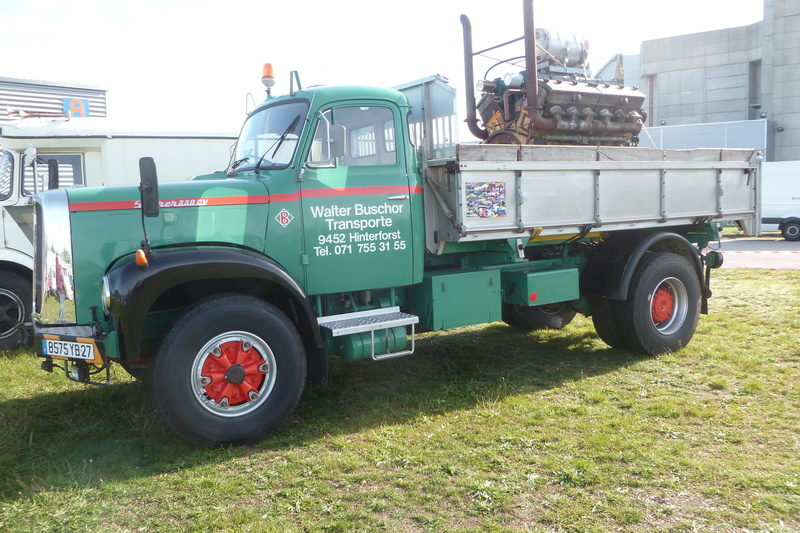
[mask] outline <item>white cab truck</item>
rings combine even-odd
[[[165,131],[135,131],[104,118],[42,119],[36,118],[0,125],[0,202],[2,242],[0,249],[0,349],[12,348],[27,341],[27,328],[30,322],[31,283],[33,264],[33,195],[51,188],[115,186],[139,182],[139,159],[145,155],[160,154],[162,181],[177,181],[227,168],[235,135],[228,133]]]
[[[800,161],[784,161],[780,162],[768,162],[763,164],[762,189],[762,230],[766,232],[773,231],[780,231],[785,240],[792,241],[800,241]]]

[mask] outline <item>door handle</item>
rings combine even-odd
[[[406,200],[410,199],[408,194],[404,194],[404,195],[391,196],[386,199],[389,200],[393,200],[395,201]]]

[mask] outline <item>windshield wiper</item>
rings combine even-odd
[[[269,152],[275,147],[271,157],[275,156],[278,150],[288,135],[291,133],[298,123],[301,117],[302,116],[298,114],[291,123],[281,135],[277,141],[266,150],[259,160],[254,170],[258,172],[263,161]]]
[[[233,163],[230,167],[229,171],[233,171],[237,169],[240,165],[250,159],[249,157],[245,157],[234,162]]]

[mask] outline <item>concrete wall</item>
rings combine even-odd
[[[800,160],[800,0],[764,0],[764,21],[747,26],[646,41],[641,46],[641,88],[647,96],[648,126],[667,126],[765,119],[774,127],[774,143],[770,150],[776,160]]]

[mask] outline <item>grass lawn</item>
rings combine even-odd
[[[0,352],[0,531],[204,531],[242,532],[327,531],[800,531],[800,271],[721,270],[712,277],[714,296],[691,344],[678,353],[651,359],[608,348],[596,337],[590,319],[579,317],[564,330],[522,334],[501,323],[421,335],[414,356],[381,362],[331,363],[331,385],[326,389],[309,386],[294,417],[274,437],[252,447],[199,450],[184,443],[163,426],[150,402],[146,388],[115,367],[113,385],[99,389],[69,382],[63,375],[42,372],[32,351]]]

